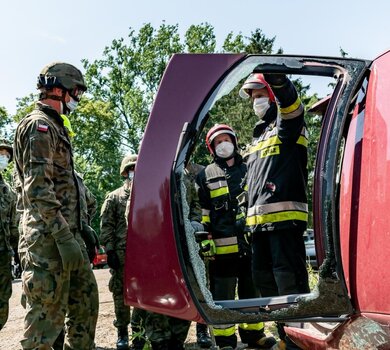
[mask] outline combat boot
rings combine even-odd
[[[128,332],[127,327],[126,328],[122,328],[118,329],[118,339],[116,344],[117,348],[117,350],[128,350],[129,346]]]
[[[197,343],[201,348],[210,348],[212,345],[211,338],[208,333],[208,330],[207,325],[203,324],[197,323],[196,327],[196,331]]]

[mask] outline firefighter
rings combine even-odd
[[[241,98],[250,98],[255,113],[259,119],[255,126],[247,163],[248,206],[246,222],[246,230],[252,233],[253,263],[252,267],[254,283],[263,297],[310,292],[305,261],[305,251],[303,235],[307,225],[308,209],[306,192],[307,188],[307,131],[304,119],[304,107],[292,82],[283,74],[266,74],[254,73],[249,76],[239,91]],[[295,345],[286,337],[283,329],[280,325],[280,336],[287,344],[287,349],[296,349]]]
[[[209,268],[210,290],[215,300],[234,299],[237,285],[239,298],[252,298],[257,296],[252,280],[251,267],[251,251],[244,234],[245,220],[245,211],[239,204],[239,199],[243,193],[247,168],[238,152],[237,136],[229,125],[219,124],[209,130],[206,137],[206,146],[215,160],[200,172],[196,179],[199,199],[202,211],[202,223],[210,236],[201,242],[201,250],[205,256],[209,258]],[[252,347],[260,349],[268,349],[275,344],[275,339],[264,336],[264,323],[240,324],[238,329],[242,341]],[[216,342],[220,348],[230,349],[237,347],[237,340],[234,324],[213,326],[213,330]]]
[[[2,173],[7,167],[12,160],[13,154],[12,146],[6,140],[0,140],[0,226],[0,330],[3,328],[8,318],[9,310],[9,302],[12,292],[12,273],[11,260],[13,251],[17,254],[18,234],[15,212],[16,208],[16,196],[11,188],[3,178]]]
[[[127,350],[129,345],[128,328],[130,321],[130,307],[124,304],[123,285],[125,253],[127,237],[127,216],[135,166],[137,161],[137,154],[128,154],[123,158],[120,168],[120,174],[125,180],[122,186],[107,195],[103,204],[100,217],[101,219],[100,227],[101,231],[100,236],[100,243],[106,247],[107,257],[107,262],[110,268],[111,277],[109,283],[109,288],[113,295],[115,314],[114,326],[118,329],[118,337],[116,346],[118,350]],[[144,325],[145,311],[140,309],[134,308],[131,317],[131,324],[133,336],[133,349],[143,349],[145,342],[145,338],[137,336],[143,334],[142,328]]]

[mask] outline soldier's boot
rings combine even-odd
[[[122,328],[118,329],[118,339],[116,344],[117,350],[128,350],[129,342],[128,335],[128,331],[127,326],[126,328]]]
[[[202,348],[210,348],[212,345],[211,338],[208,333],[208,329],[207,325],[199,323],[198,322],[196,326],[196,330],[197,344]]]

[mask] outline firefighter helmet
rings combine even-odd
[[[76,88],[83,92],[87,90],[84,80],[83,76],[80,70],[70,64],[62,62],[54,62],[47,65],[43,68],[38,77],[37,88],[39,89],[44,88],[48,90],[57,87],[73,92]]]
[[[10,157],[9,161],[11,162],[13,158],[13,148],[11,144],[5,139],[0,139],[0,149],[5,149],[9,152],[10,156]]]
[[[216,124],[209,130],[206,136],[206,144],[209,151],[213,156],[214,154],[213,139],[214,141],[215,137],[221,134],[229,134],[233,142],[233,144],[236,150],[238,149],[238,145],[236,133],[234,131],[231,127],[225,124]]]
[[[137,161],[138,155],[136,154],[126,154],[121,163],[120,170],[120,175],[125,176],[127,176],[126,172],[130,167],[134,167]]]
[[[275,103],[275,96],[271,88],[264,78],[263,74],[259,73],[252,73],[246,80],[243,85],[239,91],[239,93],[240,97],[245,98],[245,99],[250,97],[251,95],[249,92],[249,90],[266,88],[268,92],[270,101]]]

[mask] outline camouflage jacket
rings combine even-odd
[[[127,202],[130,196],[131,190],[131,184],[126,180],[125,184],[107,195],[103,204],[100,217],[101,221],[100,226],[100,243],[105,246],[107,251],[112,250],[125,250],[126,248],[127,227],[126,212]]]
[[[16,220],[16,196],[10,186],[5,182],[0,173],[0,252],[5,251],[11,251],[11,249],[16,250],[18,241],[18,230]]]
[[[81,225],[80,218],[80,201],[78,185],[74,171],[72,150],[67,131],[60,116],[55,110],[48,106],[38,102],[32,113],[23,118],[16,129],[14,145],[16,172],[20,182],[22,204],[17,206],[23,208],[22,229],[22,238],[32,264],[47,266],[48,261],[52,262],[54,266],[61,262],[59,254],[52,235],[56,233],[76,232],[80,230]]]

